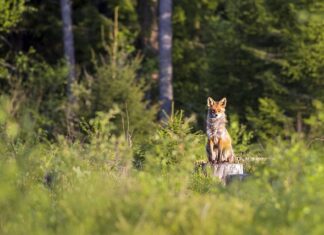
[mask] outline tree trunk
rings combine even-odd
[[[298,133],[302,133],[303,129],[302,122],[302,113],[299,111],[298,110],[296,117],[296,129]]]
[[[212,173],[214,177],[217,177],[224,182],[226,182],[227,177],[233,175],[241,175],[244,173],[243,170],[243,165],[241,164],[234,164],[226,163],[222,163],[220,164],[214,164],[212,165],[212,169],[213,173]]]
[[[144,56],[144,66],[146,60],[151,61],[157,61],[158,51],[159,47],[158,46],[158,0],[138,0],[137,9],[137,13],[141,30],[139,36],[139,47],[141,51]],[[152,90],[148,88],[145,94],[145,98],[148,103],[148,107],[150,106],[152,99]],[[153,81],[158,79],[158,70],[154,68],[150,73],[150,79]]]
[[[74,83],[75,79],[75,65],[74,44],[72,28],[72,20],[71,5],[69,0],[62,0],[60,1],[61,5],[61,13],[63,25],[63,34],[64,50],[64,54],[68,64],[69,72],[67,84],[67,91],[68,103],[67,112],[68,132],[71,133],[72,129],[71,127],[72,123],[73,115],[72,110],[72,106],[74,102],[74,97],[72,91],[72,84]]]
[[[166,120],[171,113],[173,97],[172,76],[172,14],[172,0],[160,0],[159,3],[159,99],[161,103],[161,110],[159,116],[160,121]]]
[[[213,177],[217,177],[220,181],[226,185],[235,180],[244,181],[249,175],[244,173],[243,166],[243,164],[237,163],[226,163],[212,164],[207,161],[197,161],[195,164],[195,172],[197,173],[201,172],[202,173],[206,176],[208,176],[208,172],[207,169],[209,165],[211,168],[211,176]]]
[[[139,37],[140,42],[140,46],[146,56],[156,56],[158,52],[158,19],[157,21],[158,9],[157,0],[138,0],[137,11],[138,16],[140,25],[141,27],[141,31]]]

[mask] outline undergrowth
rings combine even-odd
[[[115,109],[108,113],[99,113],[84,126],[86,135],[82,140],[71,141],[60,135],[54,141],[48,141],[45,134],[39,131],[29,133],[28,138],[21,128],[21,124],[1,109],[0,168],[0,234],[167,234],[324,234],[324,227],[322,221],[324,217],[324,190],[322,186],[324,179],[323,156],[319,146],[307,147],[304,140],[294,135],[290,140],[274,139],[261,151],[266,162],[261,166],[250,169],[251,178],[244,182],[235,182],[226,187],[215,178],[194,172],[194,162],[198,159],[204,158],[204,144],[205,138],[202,133],[194,133],[190,126],[191,119],[185,119],[181,113],[173,116],[167,125],[157,127],[156,131],[144,142],[131,147],[124,135],[119,136],[114,133],[115,126],[110,120],[116,117],[119,111]],[[242,133],[244,139],[244,133],[239,130],[235,133]]]

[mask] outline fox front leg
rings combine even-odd
[[[222,162],[225,162],[234,163],[234,153],[232,149],[224,149],[222,152]]]
[[[218,164],[219,163],[223,162],[223,158],[224,152],[222,149],[218,149],[217,152],[218,153],[217,160]]]
[[[219,144],[219,139],[216,135],[212,137],[212,138],[214,145],[214,146],[218,146]]]
[[[234,163],[235,159],[234,152],[232,148],[229,152],[229,154],[228,159],[229,163]]]
[[[217,147],[215,145],[214,147],[214,158],[213,163],[218,163],[219,161],[219,151]]]
[[[207,150],[208,158],[211,163],[216,163],[214,162],[218,159],[216,159],[218,155],[218,150],[219,149],[215,148],[215,145],[212,139],[209,139],[207,146]]]

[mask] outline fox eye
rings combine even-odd
[[[214,115],[215,111],[215,110],[211,110],[211,111]]]

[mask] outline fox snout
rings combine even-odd
[[[209,109],[208,116],[210,118],[214,118],[212,119],[216,118],[220,118],[223,117],[224,113],[225,112],[215,110],[213,109]]]
[[[209,117],[212,118],[217,118],[218,114],[214,112],[209,112]]]
[[[218,113],[213,111],[209,111],[209,118],[217,118],[221,116],[221,113]]]

